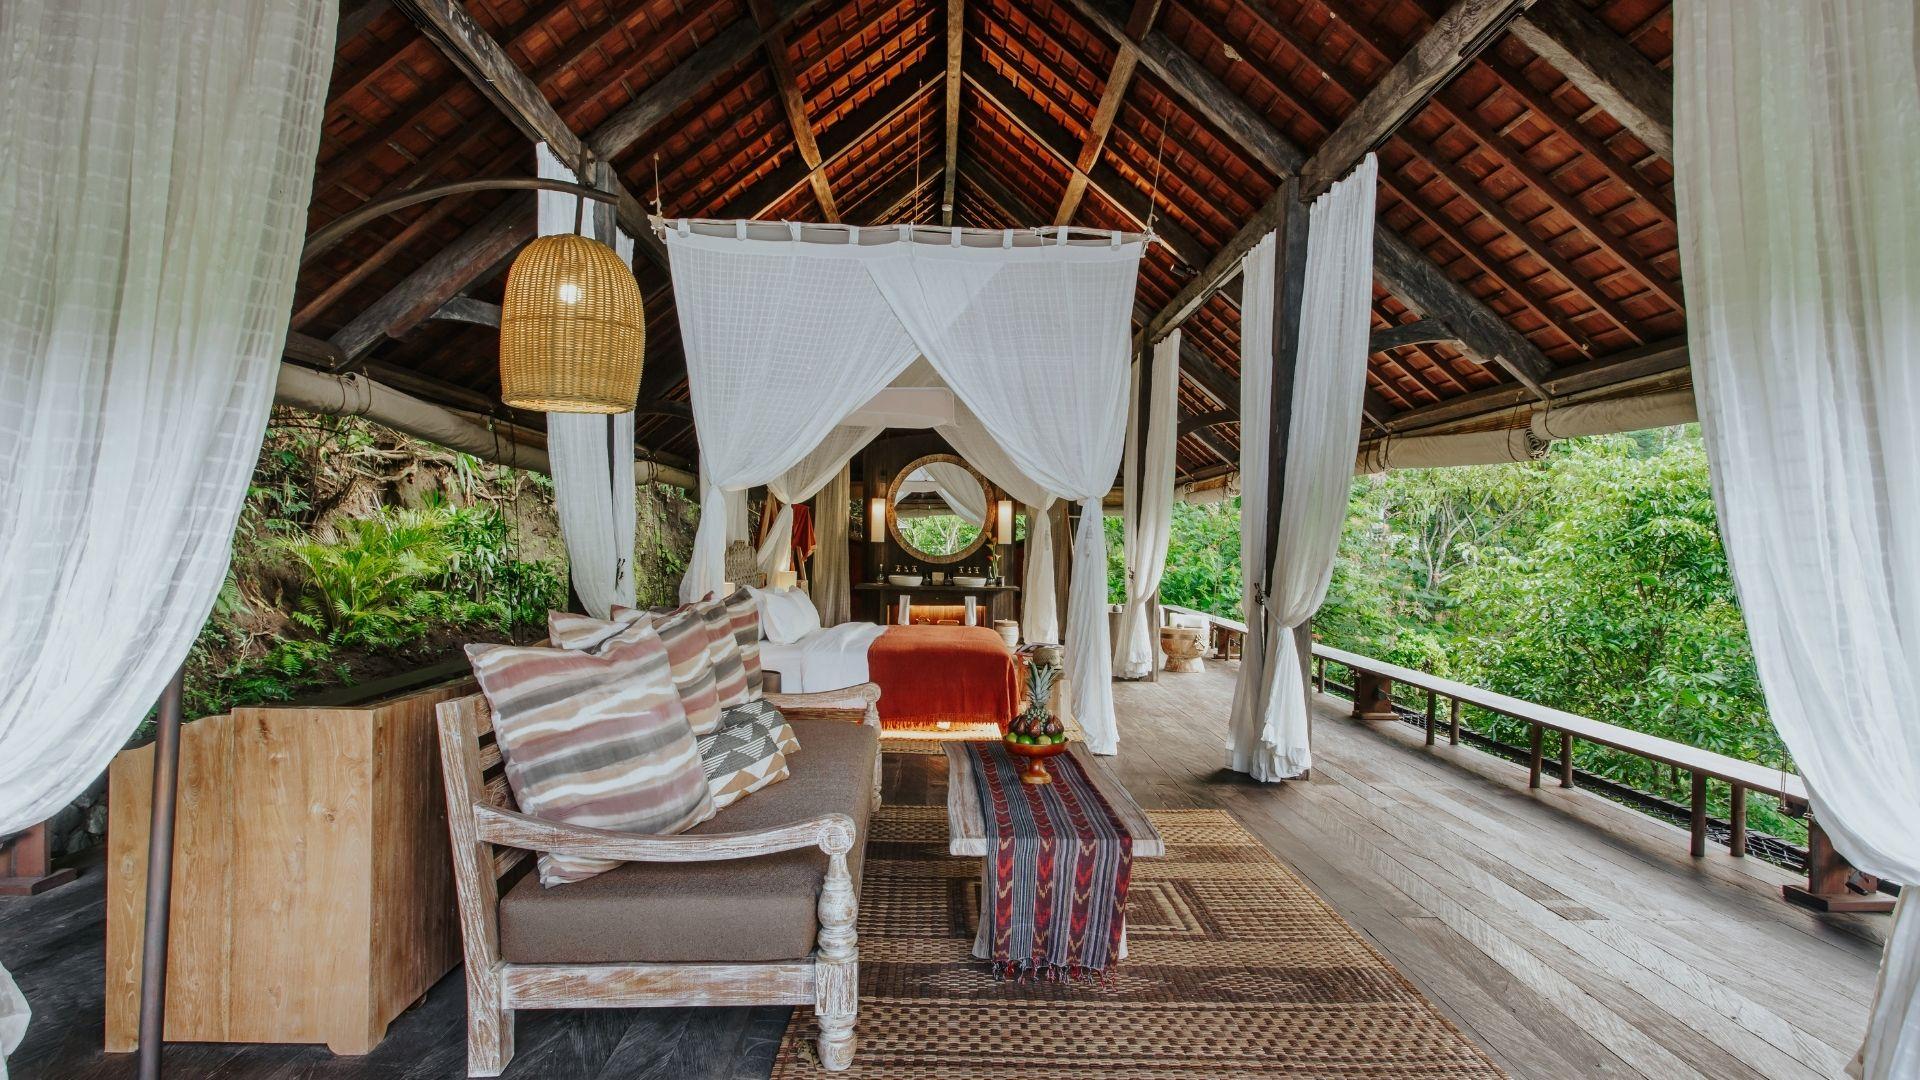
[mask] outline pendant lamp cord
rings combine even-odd
[[[1155,161],[1154,175],[1150,192],[1149,214],[1146,223],[1147,233],[1151,236],[1157,211],[1157,193],[1160,180],[1164,148],[1164,140],[1167,126],[1163,118],[1160,129]]]
[[[581,182],[597,187],[595,174],[597,166],[591,154],[583,154],[580,171]],[[587,200],[584,195],[576,195],[576,214],[575,229],[576,235],[584,236],[583,226],[584,222],[584,207]]]

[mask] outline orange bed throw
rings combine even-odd
[[[878,709],[883,725],[923,726],[943,722],[992,722],[1004,728],[1023,703],[1017,660],[996,632],[983,626],[919,625],[890,625],[868,648],[869,678],[882,689]]]

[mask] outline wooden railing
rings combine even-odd
[[[1544,740],[1549,731],[1559,735],[1559,782],[1562,787],[1575,787],[1572,748],[1576,739],[1604,746],[1690,772],[1692,779],[1690,798],[1691,851],[1694,856],[1704,856],[1708,837],[1707,784],[1711,781],[1727,782],[1731,791],[1728,852],[1738,858],[1747,852],[1746,797],[1750,791],[1772,794],[1790,805],[1807,803],[1807,790],[1797,774],[1765,767],[1700,748],[1316,643],[1314,651],[1316,689],[1326,686],[1325,666],[1329,661],[1353,672],[1354,716],[1369,720],[1398,719],[1392,695],[1395,683],[1425,691],[1427,744],[1436,742],[1437,700],[1447,698],[1449,742],[1458,745],[1460,707],[1464,703],[1529,725],[1529,787],[1541,786]]]

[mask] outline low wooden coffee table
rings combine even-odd
[[[965,743],[954,742],[944,746],[948,763],[948,794],[949,854],[985,860],[989,853],[987,833],[972,760]],[[1068,751],[1083,767],[1091,783],[1111,807],[1132,838],[1133,859],[1162,857],[1167,853],[1164,840],[1135,801],[1083,744],[1075,741]],[[975,955],[980,955],[991,945],[984,940],[985,926],[983,919],[975,940]],[[1123,921],[1119,958],[1126,958],[1126,935]]]

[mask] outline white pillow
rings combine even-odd
[[[797,588],[776,589],[754,589],[753,594],[759,609],[761,630],[765,639],[775,644],[793,644],[809,633],[821,628],[818,612],[808,594]]]

